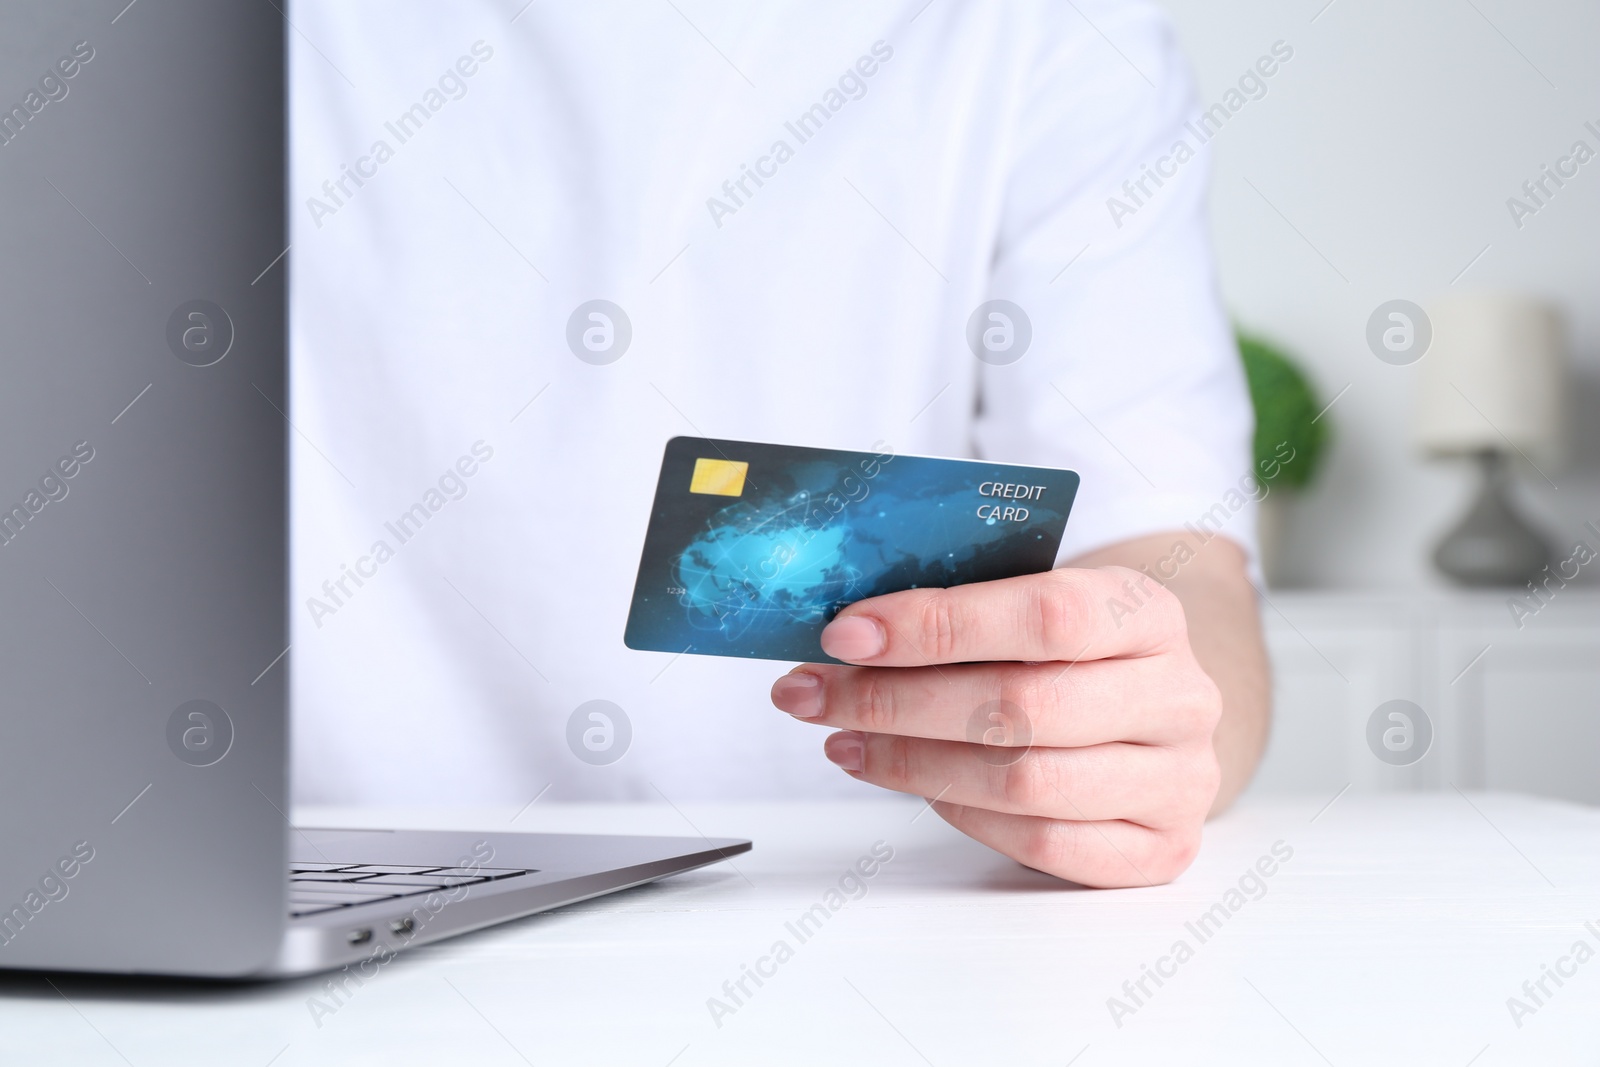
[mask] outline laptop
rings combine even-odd
[[[693,869],[750,849],[744,840],[294,828],[289,823],[287,740],[288,644],[286,311],[285,40],[293,31],[276,5],[255,0],[0,0],[0,405],[0,967],[235,978],[284,976],[338,967]]]

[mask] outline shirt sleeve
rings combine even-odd
[[[1052,5],[1019,97],[989,295],[1019,305],[1031,325],[1032,339],[1023,355],[1005,366],[987,359],[980,372],[980,407],[974,430],[977,452],[986,458],[1072,467],[1083,477],[1059,558],[1141,535],[1193,526],[1206,538],[1221,533],[1244,547],[1255,570],[1255,485],[1252,475],[1253,414],[1237,349],[1218,293],[1206,219],[1209,156],[1191,76],[1164,15],[1150,5],[1112,0],[1080,0],[1076,5]]]

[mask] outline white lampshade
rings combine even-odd
[[[1488,450],[1507,452],[1519,450],[1535,461],[1558,457],[1563,435],[1564,332],[1559,312],[1553,306],[1530,298],[1507,294],[1453,294],[1433,302],[1426,308],[1432,327],[1432,342],[1420,364],[1414,438],[1420,449],[1435,454],[1457,454]]]

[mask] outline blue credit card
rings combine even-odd
[[[666,446],[624,640],[634,650],[838,663],[820,649],[820,632],[843,606],[866,598],[917,587],[946,587],[1046,571],[1053,566],[1080,478],[1073,470],[940,458],[679,437]]]

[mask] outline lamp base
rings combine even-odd
[[[1474,454],[1482,474],[1479,495],[1463,519],[1440,541],[1431,556],[1436,567],[1449,578],[1468,586],[1521,586],[1536,577],[1553,559],[1547,542],[1516,513],[1507,496],[1509,481],[1504,455],[1496,451],[1486,450]]]

